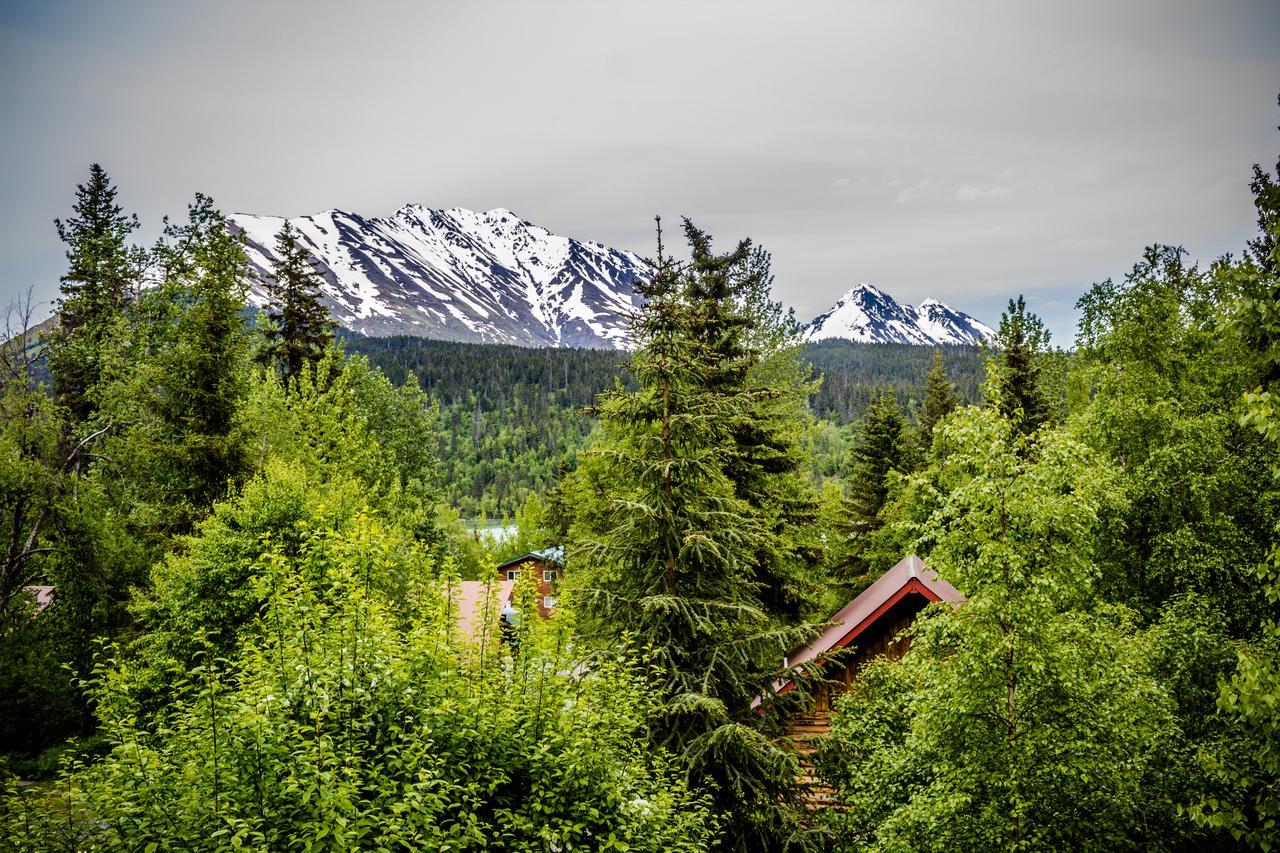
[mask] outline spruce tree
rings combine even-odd
[[[699,260],[684,269],[662,255],[650,282],[638,286],[646,302],[632,323],[638,348],[632,366],[638,388],[604,394],[598,405],[600,431],[578,473],[577,495],[586,505],[578,508],[574,574],[584,632],[606,642],[626,641],[649,651],[662,704],[651,725],[652,741],[674,753],[697,790],[707,791],[726,820],[726,845],[731,849],[777,849],[788,826],[796,766],[794,756],[765,738],[751,701],[767,691],[782,655],[800,638],[800,631],[776,629],[761,603],[753,576],[757,553],[775,546],[773,535],[748,502],[739,497],[726,469],[739,452],[727,426],[749,417],[752,396],[740,387],[747,365],[735,345],[711,333],[712,311],[730,309],[707,304],[723,283],[716,280],[734,254],[713,256],[691,239]]]
[[[932,443],[933,430],[940,421],[957,408],[958,400],[953,387],[947,376],[940,351],[935,349],[933,355],[932,366],[926,378],[925,398],[918,418],[921,449],[927,452]]]
[[[792,622],[810,608],[818,596],[821,549],[816,534],[817,497],[812,485],[799,473],[806,461],[801,442],[806,420],[810,369],[800,358],[799,330],[793,316],[771,298],[772,278],[769,253],[745,240],[725,255],[714,254],[710,236],[685,219],[684,228],[692,259],[682,278],[691,316],[693,335],[702,342],[710,356],[709,389],[740,394],[745,404],[739,416],[723,423],[732,449],[724,470],[734,485],[736,496],[747,503],[770,535],[753,559],[753,576],[767,611]]]
[[[260,355],[262,361],[276,366],[282,378],[287,381],[296,378],[307,364],[313,365],[321,359],[333,339],[334,324],[320,299],[321,277],[316,271],[310,254],[300,242],[298,232],[287,219],[277,237],[273,276],[265,285],[269,298],[268,315],[271,325],[262,330],[267,342]]]
[[[1038,357],[1048,346],[1049,334],[1040,318],[1027,310],[1024,298],[1020,295],[1016,300],[1010,300],[1007,310],[1002,316],[997,337],[997,345],[1001,351],[998,390],[999,411],[1016,424],[1021,432],[1028,434],[1043,426],[1049,420],[1049,406],[1041,385]]]
[[[73,423],[87,421],[96,411],[94,390],[102,379],[104,348],[108,346],[113,323],[120,315],[138,278],[139,256],[128,247],[127,238],[138,226],[136,215],[126,215],[116,201],[117,191],[104,168],[94,162],[87,182],[77,186],[72,218],[55,221],[57,231],[66,248],[68,270],[62,277],[61,296],[57,302],[58,324],[49,337],[48,364],[56,396],[69,409]]]
[[[874,398],[863,420],[850,456],[848,529],[851,546],[849,563],[844,567],[851,576],[864,576],[870,568],[863,553],[866,537],[883,525],[880,515],[888,494],[888,478],[891,471],[906,473],[907,441],[905,418],[892,390],[886,390]]]
[[[154,360],[155,404],[158,420],[156,485],[178,503],[161,522],[173,529],[184,530],[220,496],[245,465],[244,449],[237,433],[235,416],[248,387],[248,337],[243,314],[250,266],[240,237],[231,231],[225,218],[208,197],[197,193],[184,225],[168,224],[155,253],[165,277],[158,293],[178,310]]]

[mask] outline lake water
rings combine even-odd
[[[479,533],[482,537],[491,539],[496,542],[503,542],[516,534],[518,528],[513,524],[504,524],[500,521],[488,521],[481,523],[475,520],[467,520],[465,523],[469,531]]]

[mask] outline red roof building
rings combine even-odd
[[[486,638],[482,636],[482,627],[489,626],[489,635],[496,640],[502,611],[511,602],[515,587],[515,581],[493,580],[489,581],[460,581],[450,586],[449,591],[456,624],[460,638],[477,644]]]
[[[557,603],[555,592],[564,564],[563,550],[559,548],[550,548],[539,551],[530,552],[507,561],[498,566],[499,580],[513,583],[523,577],[530,577],[535,585],[539,615],[545,619],[554,611]]]
[[[911,554],[887,571],[870,586],[831,617],[818,637],[794,651],[784,659],[784,667],[803,665],[817,682],[811,690],[812,706],[809,712],[792,716],[787,727],[791,741],[801,756],[810,804],[815,807],[826,803],[831,793],[812,773],[805,758],[813,751],[812,739],[831,730],[830,715],[833,699],[849,687],[860,669],[878,656],[901,657],[908,649],[907,639],[899,636],[925,607],[935,602],[961,603],[964,599],[958,590],[927,567],[919,557]],[[785,679],[774,684],[775,692],[783,694],[796,688],[795,679]]]
[[[840,669],[844,672],[822,672],[827,679],[839,679],[847,686],[858,669],[870,659],[883,654],[899,657],[906,651],[906,643],[895,639],[929,603],[941,601],[960,604],[964,598],[953,586],[928,568],[918,556],[909,555],[885,573],[870,586],[830,618],[822,632],[812,641],[792,652],[784,661],[784,666],[822,663],[825,657],[838,650],[853,646],[854,652],[842,656]],[[784,681],[776,685],[778,694],[794,689],[794,681]],[[825,700],[815,692],[815,701],[822,705]]]

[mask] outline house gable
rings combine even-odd
[[[896,639],[930,603],[943,601],[959,605],[964,599],[960,592],[933,572],[916,555],[910,555],[897,564],[831,617],[817,637],[792,652],[784,661],[784,667],[799,666],[819,671],[822,677],[805,710],[790,716],[785,724],[792,747],[799,753],[803,796],[810,809],[830,805],[832,792],[814,773],[809,757],[814,750],[814,739],[828,733],[831,727],[830,713],[833,697],[850,686],[860,669],[871,660],[883,656],[898,657],[906,651],[906,643]],[[774,682],[774,694],[781,695],[796,689],[796,680],[788,678]],[[758,707],[765,697],[759,697],[754,704]]]

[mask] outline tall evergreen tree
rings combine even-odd
[[[857,438],[851,451],[849,485],[850,500],[864,529],[874,526],[876,518],[884,504],[888,492],[887,478],[890,471],[903,469],[905,456],[906,422],[893,391],[887,389],[874,399],[861,424]]]
[[[297,377],[305,366],[319,361],[332,341],[334,324],[320,299],[321,277],[316,271],[310,254],[300,242],[298,232],[287,219],[277,237],[273,275],[266,285],[269,298],[268,315],[271,325],[262,330],[267,342],[259,357],[265,362],[275,365],[286,381]]]
[[[997,345],[1001,351],[999,359],[1000,373],[998,388],[999,409],[1006,417],[1015,422],[1023,433],[1031,433],[1049,420],[1049,405],[1041,386],[1037,358],[1048,346],[1049,334],[1040,318],[1027,310],[1024,297],[1020,295],[1016,300],[1010,300],[1007,310],[1002,316],[997,337]]]
[[[166,509],[167,519],[158,519],[166,528],[187,529],[244,469],[244,451],[234,418],[247,389],[249,341],[243,312],[250,268],[241,237],[232,232],[210,198],[198,192],[184,224],[168,224],[155,252],[165,277],[158,294],[179,309],[152,367],[158,430],[151,438],[158,450],[156,485],[180,505]]]
[[[114,320],[118,318],[139,275],[140,256],[127,245],[128,236],[138,227],[137,215],[125,215],[116,200],[117,191],[103,166],[93,163],[88,182],[78,185],[71,219],[55,221],[57,231],[66,248],[68,270],[62,277],[61,296],[57,303],[58,325],[49,337],[48,364],[57,398],[68,407],[74,422],[87,421],[97,409],[93,393],[102,376],[104,352]]]
[[[940,350],[934,349],[932,365],[926,378],[925,397],[919,416],[919,430],[921,447],[926,451],[932,445],[932,437],[935,426],[958,406],[958,399],[953,387],[947,376]]]
[[[886,390],[874,398],[863,420],[850,455],[847,508],[848,514],[847,531],[849,546],[846,564],[839,568],[848,579],[864,578],[872,567],[867,558],[868,537],[882,526],[881,511],[885,504],[889,488],[888,478],[891,471],[907,472],[907,444],[906,421],[892,390]]]
[[[768,688],[780,657],[800,633],[775,629],[759,598],[752,574],[758,552],[777,545],[757,512],[739,496],[726,470],[739,451],[726,426],[747,418],[752,402],[739,383],[747,368],[745,355],[710,331],[711,313],[727,306],[710,307],[703,298],[716,293],[729,256],[713,256],[691,238],[698,260],[685,270],[661,254],[653,279],[640,286],[646,301],[632,327],[639,348],[632,362],[638,388],[605,394],[599,403],[600,433],[580,468],[580,493],[592,504],[581,509],[575,536],[579,561],[573,565],[585,631],[606,641],[627,640],[651,651],[662,704],[651,726],[653,741],[675,753],[697,789],[709,792],[727,823],[729,849],[777,849],[788,824],[788,799],[794,785],[795,759],[764,736],[751,701]]]
[[[801,359],[798,323],[771,296],[772,277],[769,254],[745,239],[731,252],[720,256],[712,251],[711,238],[686,218],[684,228],[692,259],[682,279],[692,319],[692,333],[702,342],[711,358],[710,390],[739,393],[745,404],[740,415],[724,423],[732,449],[724,469],[735,488],[735,495],[749,505],[770,534],[754,559],[753,574],[763,603],[772,614],[793,622],[814,604],[820,584],[817,574],[822,554],[816,534],[817,496],[811,484],[800,474],[806,460],[801,445],[805,424],[810,369]]]

